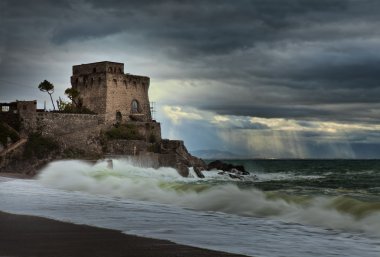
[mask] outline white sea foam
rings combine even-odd
[[[222,178],[215,172],[207,173],[206,179],[190,178],[182,178],[173,168],[164,168],[156,169],[139,167],[123,160],[114,160],[114,170],[107,169],[105,162],[101,162],[93,166],[82,161],[60,161],[52,163],[40,173],[39,180],[43,185],[66,190],[77,191],[83,191],[91,193],[131,199],[170,204],[197,210],[230,213],[245,216],[274,218],[282,221],[314,225],[326,228],[347,230],[370,233],[370,234],[380,236],[380,205],[364,203],[340,197],[317,197],[304,199],[295,197],[282,197],[278,195],[270,195],[255,188],[243,189],[232,183],[217,183],[216,178]]]

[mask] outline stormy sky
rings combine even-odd
[[[64,96],[63,92],[69,85],[72,65],[107,60],[125,63],[125,72],[151,76],[150,99],[156,103],[156,119],[161,121],[164,137],[183,139],[190,150],[215,149],[227,151],[247,157],[270,158],[380,158],[380,2],[375,0],[314,0],[164,1],[129,0],[125,1],[94,1],[0,0],[0,102],[37,99],[41,108],[49,96],[38,91],[37,85],[46,78],[57,87],[53,97]]]

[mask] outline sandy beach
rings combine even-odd
[[[12,214],[0,212],[0,256],[6,256],[29,257],[33,256],[48,257],[83,257],[110,256],[114,257],[123,256],[134,257],[132,256],[146,257],[153,256],[157,257],[186,256],[192,257],[213,256],[242,256],[181,245],[176,244],[168,241],[145,238],[134,236],[124,234],[118,231],[62,222],[39,217]]]

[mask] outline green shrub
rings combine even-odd
[[[84,114],[97,114],[86,107],[83,106],[79,107],[76,106],[71,103],[61,101],[59,105],[59,112],[63,113],[67,113]]]
[[[126,124],[128,125],[120,125],[116,127],[114,127],[109,130],[105,132],[105,134],[107,138],[112,140],[117,139],[136,140],[143,140],[144,138],[138,131],[138,130],[135,125],[130,124]]]
[[[19,140],[19,138],[18,134],[14,131],[8,128],[8,126],[7,126],[2,123],[0,123],[0,143],[4,146],[6,146],[8,142],[8,137],[13,141],[11,142],[15,142]]]
[[[25,148],[24,155],[24,156],[28,158],[32,157],[36,157],[40,159],[56,153],[59,151],[59,144],[53,139],[48,137],[44,137],[40,134],[38,133],[34,133],[30,135],[29,134],[29,138]]]

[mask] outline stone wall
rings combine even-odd
[[[21,123],[19,131],[20,131],[20,135],[23,137],[27,137],[28,133],[36,127],[36,114],[37,114],[36,110],[37,102],[33,101],[28,104],[24,104],[24,103],[18,108],[19,110],[20,123]]]
[[[139,140],[110,140],[107,142],[106,153],[109,155],[131,155],[131,156],[143,154],[145,151],[146,153],[149,146],[147,142]]]
[[[77,149],[83,151],[89,155],[100,155],[102,152],[102,147],[99,136],[101,131],[104,127],[101,125],[101,121],[97,115],[85,114],[73,114],[51,113],[37,113],[37,128],[41,131],[43,136],[51,137],[58,141],[63,149]]]
[[[111,122],[116,120],[116,113],[120,113],[122,122],[131,120],[131,115],[133,115],[141,121],[150,121],[151,119],[149,99],[148,95],[149,85],[149,78],[147,77],[125,74],[119,74],[107,73],[107,99],[106,120]],[[137,102],[137,111],[133,112],[132,104],[133,100]]]
[[[73,88],[80,92],[80,97],[83,101],[83,105],[96,113],[102,114],[106,113],[106,97],[107,93],[106,80],[106,74],[101,72],[92,73],[81,75],[73,75],[71,78],[71,84]]]

